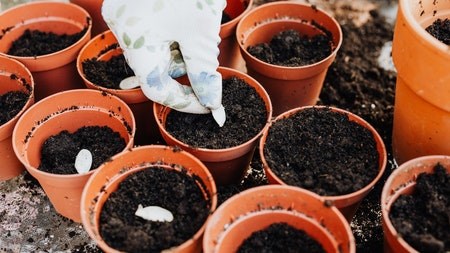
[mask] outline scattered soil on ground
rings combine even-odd
[[[287,30],[279,33],[272,38],[269,43],[261,43],[253,46],[249,46],[247,50],[250,54],[263,61],[270,64],[293,67],[302,66],[318,62],[330,55],[332,51],[332,40],[326,35],[320,34],[310,37],[301,34],[295,30]]]
[[[127,77],[134,76],[134,73],[127,63],[123,54],[111,57],[109,60],[99,60],[96,58],[88,59],[82,62],[82,67],[86,78],[92,83],[99,86],[111,89],[120,89],[120,82]]]
[[[91,169],[95,169],[114,155],[122,151],[126,145],[125,141],[118,132],[115,132],[110,128],[106,126],[85,126],[72,133],[65,130],[56,135],[49,137],[44,143],[41,149],[41,163],[38,169],[44,171],[55,174],[78,174],[74,166],[76,156],[81,149],[88,149],[92,154],[92,160],[93,158]]]
[[[130,252],[158,252],[181,244],[193,236],[205,222],[208,217],[211,203],[205,199],[203,193],[195,179],[184,172],[159,168],[151,168],[133,174],[120,183],[118,189],[110,195],[104,206],[100,216],[100,230],[102,237],[108,245],[118,250]],[[134,214],[139,204],[143,206],[159,206],[171,211],[175,219],[171,222],[157,222],[144,220]]]
[[[414,192],[410,195],[401,195],[393,204],[389,216],[395,228],[404,240],[419,252],[434,253],[442,253],[450,251],[450,222],[449,218],[450,210],[450,174],[441,164],[437,164],[434,168],[434,173],[421,173],[417,178]]]
[[[325,253],[325,251],[320,243],[308,235],[305,231],[297,229],[286,223],[274,223],[265,229],[255,232],[242,243],[238,250],[239,253],[279,252],[298,252]]]
[[[26,57],[32,57],[44,55],[53,53],[69,47],[82,38],[87,31],[87,29],[83,29],[81,32],[69,35],[67,34],[56,34],[52,32],[45,32],[37,30],[31,30],[27,29],[20,37],[13,42],[11,47],[6,54],[10,55]]]
[[[253,138],[262,130],[266,123],[267,119],[267,111],[263,100],[253,87],[249,86],[245,81],[236,77],[232,77],[223,80],[222,103],[225,108],[226,114],[226,120],[224,126],[220,127],[213,118],[211,114],[194,114],[184,113],[173,110],[167,115],[166,128],[169,133],[179,140],[191,146],[212,149],[220,149],[227,148],[239,145]]]
[[[432,35],[434,37],[440,41],[447,45],[450,45],[450,21],[447,17],[445,20],[439,19],[435,20],[432,24],[426,28],[426,31]]]
[[[7,122],[16,116],[22,109],[24,107],[30,96],[30,95],[24,92],[20,91],[11,91],[1,95],[0,96],[0,126]]]

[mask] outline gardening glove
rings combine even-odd
[[[211,112],[219,125],[223,126],[225,119],[225,111],[221,103],[222,97],[222,76],[217,70],[219,64],[217,59],[219,52],[218,45],[220,41],[219,35],[222,12],[226,4],[226,0],[103,0],[102,14],[107,24],[117,39],[126,59],[136,76],[122,81],[121,87],[126,88],[140,85],[144,94],[151,100],[182,112],[203,114]],[[191,86],[182,85],[174,79],[187,73]]]

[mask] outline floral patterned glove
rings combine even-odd
[[[217,58],[219,52],[218,45],[220,41],[219,33],[222,11],[226,4],[226,0],[103,0],[102,14],[106,22],[116,37],[129,65],[134,71],[136,76],[122,81],[125,86],[130,82],[139,83],[144,93],[149,99],[167,106],[179,111],[200,114],[212,112],[215,119],[221,127],[225,121],[225,112],[221,103],[222,97],[222,75],[216,70],[219,64]],[[192,86],[181,85],[174,78],[184,75],[186,72]]]

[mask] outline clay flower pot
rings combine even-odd
[[[221,149],[213,149],[194,147],[177,139],[166,130],[166,124],[167,116],[171,109],[154,102],[154,115],[162,136],[168,145],[173,146],[177,146],[199,158],[208,168],[213,176],[217,184],[224,185],[239,182],[242,178],[244,172],[248,169],[258,140],[271,118],[272,112],[272,107],[271,102],[267,93],[261,85],[254,79],[243,73],[233,69],[223,67],[219,67],[218,70],[221,73],[223,80],[235,76],[244,80],[247,84],[256,89],[256,91],[263,100],[267,111],[267,123],[259,133],[249,140],[237,146]]]
[[[254,232],[261,230],[274,223],[285,222],[294,227],[303,230],[322,245],[326,252],[355,252],[355,242],[349,224],[336,208],[325,203],[325,199],[316,194],[297,187],[277,185],[270,185],[256,187],[242,192],[232,197],[219,206],[210,218],[207,224],[203,241],[203,249],[205,253],[236,252],[242,242]]]
[[[99,226],[100,214],[104,205],[111,193],[115,191],[123,180],[134,173],[145,169],[149,170],[155,167],[163,167],[169,170],[181,170],[180,166],[187,170],[188,175],[198,178],[198,183],[204,192],[205,196],[210,202],[210,212],[212,213],[215,209],[217,204],[216,187],[211,175],[207,169],[199,160],[189,153],[165,146],[155,145],[138,147],[113,157],[111,162],[105,163],[89,180],[83,192],[81,208],[83,226],[91,237],[95,240],[99,247],[106,252],[119,252],[107,245],[100,235]],[[201,252],[201,241],[205,226],[204,224],[193,236],[193,237],[180,245],[170,249],[171,252]]]
[[[103,2],[103,0],[70,0],[71,3],[78,5],[85,9],[90,15],[92,19],[92,35],[94,36],[108,30],[108,27],[105,22],[101,13],[101,9]]]
[[[220,52],[218,58],[220,67],[221,66],[232,68],[245,72],[245,63],[241,55],[239,47],[235,37],[236,31],[236,27],[238,23],[245,13],[249,11],[252,6],[254,0],[228,0],[224,12],[232,19],[221,25],[219,36],[221,37],[221,41],[219,45],[219,50]]]
[[[265,4],[253,9],[243,16],[237,26],[236,35],[241,52],[246,63],[247,73],[256,79],[262,84],[269,94],[273,104],[275,116],[290,109],[307,105],[315,105],[318,99],[326,73],[342,43],[342,31],[337,21],[322,10],[312,6],[294,2],[281,1],[272,3]],[[332,52],[329,56],[322,60],[313,64],[296,67],[288,67],[270,64],[260,60],[249,53],[246,48],[264,42],[269,42],[273,36],[288,29],[292,29],[309,36],[313,36],[319,34],[324,34],[323,29],[327,30],[331,33],[332,41]]]
[[[7,122],[1,125],[0,126],[0,163],[2,168],[0,170],[0,181],[7,180],[19,175],[25,169],[21,163],[17,158],[13,150],[12,143],[12,136],[13,130],[19,118],[25,111],[28,108],[34,103],[34,80],[29,70],[22,64],[16,60],[0,56],[0,96],[11,91],[21,91],[29,94],[28,100],[20,112]]]
[[[24,113],[15,126],[12,137],[14,152],[30,174],[37,179],[58,213],[77,222],[81,222],[79,209],[82,190],[89,177],[94,173],[94,169],[85,174],[73,174],[65,175],[48,173],[37,169],[41,162],[41,149],[43,142],[53,135],[57,134],[63,130],[73,132],[84,126],[107,126],[117,133],[125,140],[127,149],[132,147],[135,130],[134,118],[130,109],[123,101],[112,95],[89,89],[80,89],[58,93],[41,100]]]
[[[83,62],[90,59],[95,58],[99,60],[106,61],[110,60],[112,56],[122,55],[122,50],[119,46],[117,40],[112,32],[109,30],[96,36],[85,45],[80,52],[77,58],[77,70],[79,75],[83,80],[86,86],[91,89],[95,89],[107,92],[117,96],[126,102],[133,112],[136,122],[136,126],[137,130],[135,140],[135,145],[154,144],[160,142],[162,140],[152,112],[153,108],[153,102],[147,98],[139,87],[138,88],[126,90],[106,88],[94,83],[87,79],[83,67]]]
[[[400,195],[408,195],[414,192],[416,184],[417,176],[422,173],[433,173],[435,165],[439,163],[447,169],[447,173],[450,172],[450,156],[440,156],[434,155],[432,156],[425,156],[416,158],[408,161],[399,166],[388,178],[383,188],[381,196],[382,217],[384,236],[384,246],[385,252],[389,253],[393,252],[397,253],[418,252],[418,251],[409,245],[396,230],[389,216],[390,211],[394,202],[398,199]]]
[[[428,33],[425,29],[437,19],[450,18],[449,10],[450,6],[450,1],[440,1],[400,0],[393,41],[392,55],[394,63],[398,73],[397,77],[395,97],[393,132],[393,152],[398,165],[415,157],[430,155],[450,155],[450,136],[449,132],[450,126],[450,71],[450,53],[448,46],[438,40]]]
[[[332,196],[322,196],[331,204],[337,207],[341,211],[348,221],[351,221],[360,203],[367,194],[372,190],[374,186],[380,179],[384,172],[387,161],[387,155],[384,143],[382,139],[375,129],[368,123],[357,115],[341,109],[337,108],[321,106],[306,106],[293,109],[278,116],[272,121],[268,128],[266,128],[260,140],[259,147],[260,156],[262,161],[264,170],[267,176],[269,183],[287,185],[274,171],[270,166],[268,162],[268,158],[265,150],[266,142],[270,133],[270,130],[274,123],[290,117],[297,113],[311,108],[315,108],[319,110],[328,108],[333,112],[343,114],[348,116],[349,121],[355,122],[368,130],[372,134],[376,147],[376,151],[378,154],[378,171],[375,177],[367,185],[356,191],[347,194]],[[356,153],[354,157],[358,157]]]
[[[61,2],[40,1],[22,4],[7,10],[0,14],[0,54],[13,58],[21,62],[32,72],[35,82],[35,97],[36,101],[55,93],[61,91],[78,88],[82,88],[82,81],[76,72],[75,60],[79,51],[85,43],[89,41],[91,34],[91,20],[89,14],[83,9],[77,5]],[[49,54],[36,56],[24,57],[9,55],[7,53],[13,42],[19,38],[27,29],[45,32],[52,32],[56,34],[73,34],[78,33],[86,29],[85,34],[76,42],[70,46],[62,50]]]

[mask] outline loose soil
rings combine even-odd
[[[320,34],[310,37],[301,34],[295,30],[287,30],[279,33],[272,38],[269,43],[261,43],[253,46],[249,46],[247,50],[250,54],[263,61],[270,64],[292,67],[303,66],[318,62],[330,55],[332,51],[332,40],[326,35]]]
[[[447,17],[445,20],[439,19],[435,20],[432,24],[426,28],[426,31],[432,35],[434,37],[440,41],[447,45],[450,45],[450,21]]]
[[[325,251],[320,243],[308,235],[305,231],[297,229],[286,223],[274,223],[265,229],[255,232],[242,243],[238,250],[239,253],[244,253],[277,252],[290,252],[294,253],[298,252],[325,253]]]
[[[124,79],[131,76],[135,75],[133,71],[129,66],[125,59],[124,54],[111,57],[108,61],[100,60],[96,58],[88,59],[82,62],[82,66],[85,77],[91,82],[96,85],[107,88],[112,89],[120,89],[120,82]]]
[[[173,110],[167,115],[166,124],[166,130],[177,139],[191,146],[212,149],[222,149],[240,145],[254,137],[260,132],[266,123],[267,119],[267,111],[263,100],[259,95],[254,88],[245,83],[245,81],[236,77],[232,77],[223,80],[222,103],[225,108],[226,114],[226,120],[224,126],[219,127],[213,118],[211,114],[194,114],[184,113]]]
[[[44,32],[37,30],[31,30],[27,29],[20,37],[13,42],[11,47],[6,54],[10,55],[26,57],[34,57],[42,55],[50,54],[61,50],[66,48],[72,45],[82,38],[87,31],[86,27],[81,32],[69,35],[67,34],[56,34],[52,32]]]
[[[120,183],[118,189],[110,195],[104,206],[100,216],[100,232],[106,243],[114,249],[130,252],[158,252],[181,244],[193,236],[201,227],[208,217],[211,203],[204,196],[198,182],[192,177],[183,172],[155,167],[157,168],[146,169],[133,174]],[[158,222],[148,221],[134,215],[139,203],[143,206],[160,206],[172,212],[175,219],[171,222]]]
[[[121,137],[119,133],[106,126],[85,126],[70,134],[67,130],[62,131],[56,135],[49,137],[44,143],[41,149],[41,163],[38,169],[47,172],[55,174],[78,174],[74,166],[76,156],[81,149],[88,149],[92,154],[93,161],[92,164],[91,169],[95,169],[114,155],[122,151],[126,146],[125,140]]]
[[[0,126],[7,122],[17,115],[22,109],[24,107],[30,96],[30,95],[24,92],[20,91],[11,91],[1,95],[0,96]]]
[[[434,168],[434,173],[421,173],[417,178],[414,192],[410,195],[401,195],[393,204],[389,213],[389,217],[395,228],[405,241],[419,252],[432,253],[444,253],[450,251],[450,221],[449,217],[450,211],[450,175],[441,164],[437,164]]]
[[[320,195],[329,196],[336,196],[351,193],[361,189],[372,181],[379,171],[378,154],[374,137],[370,131],[357,123],[349,120],[346,114],[334,112],[327,108],[322,109],[310,108],[298,112],[287,118],[274,122],[269,131],[264,149],[264,153],[269,166],[278,177],[286,183],[310,190]]]

